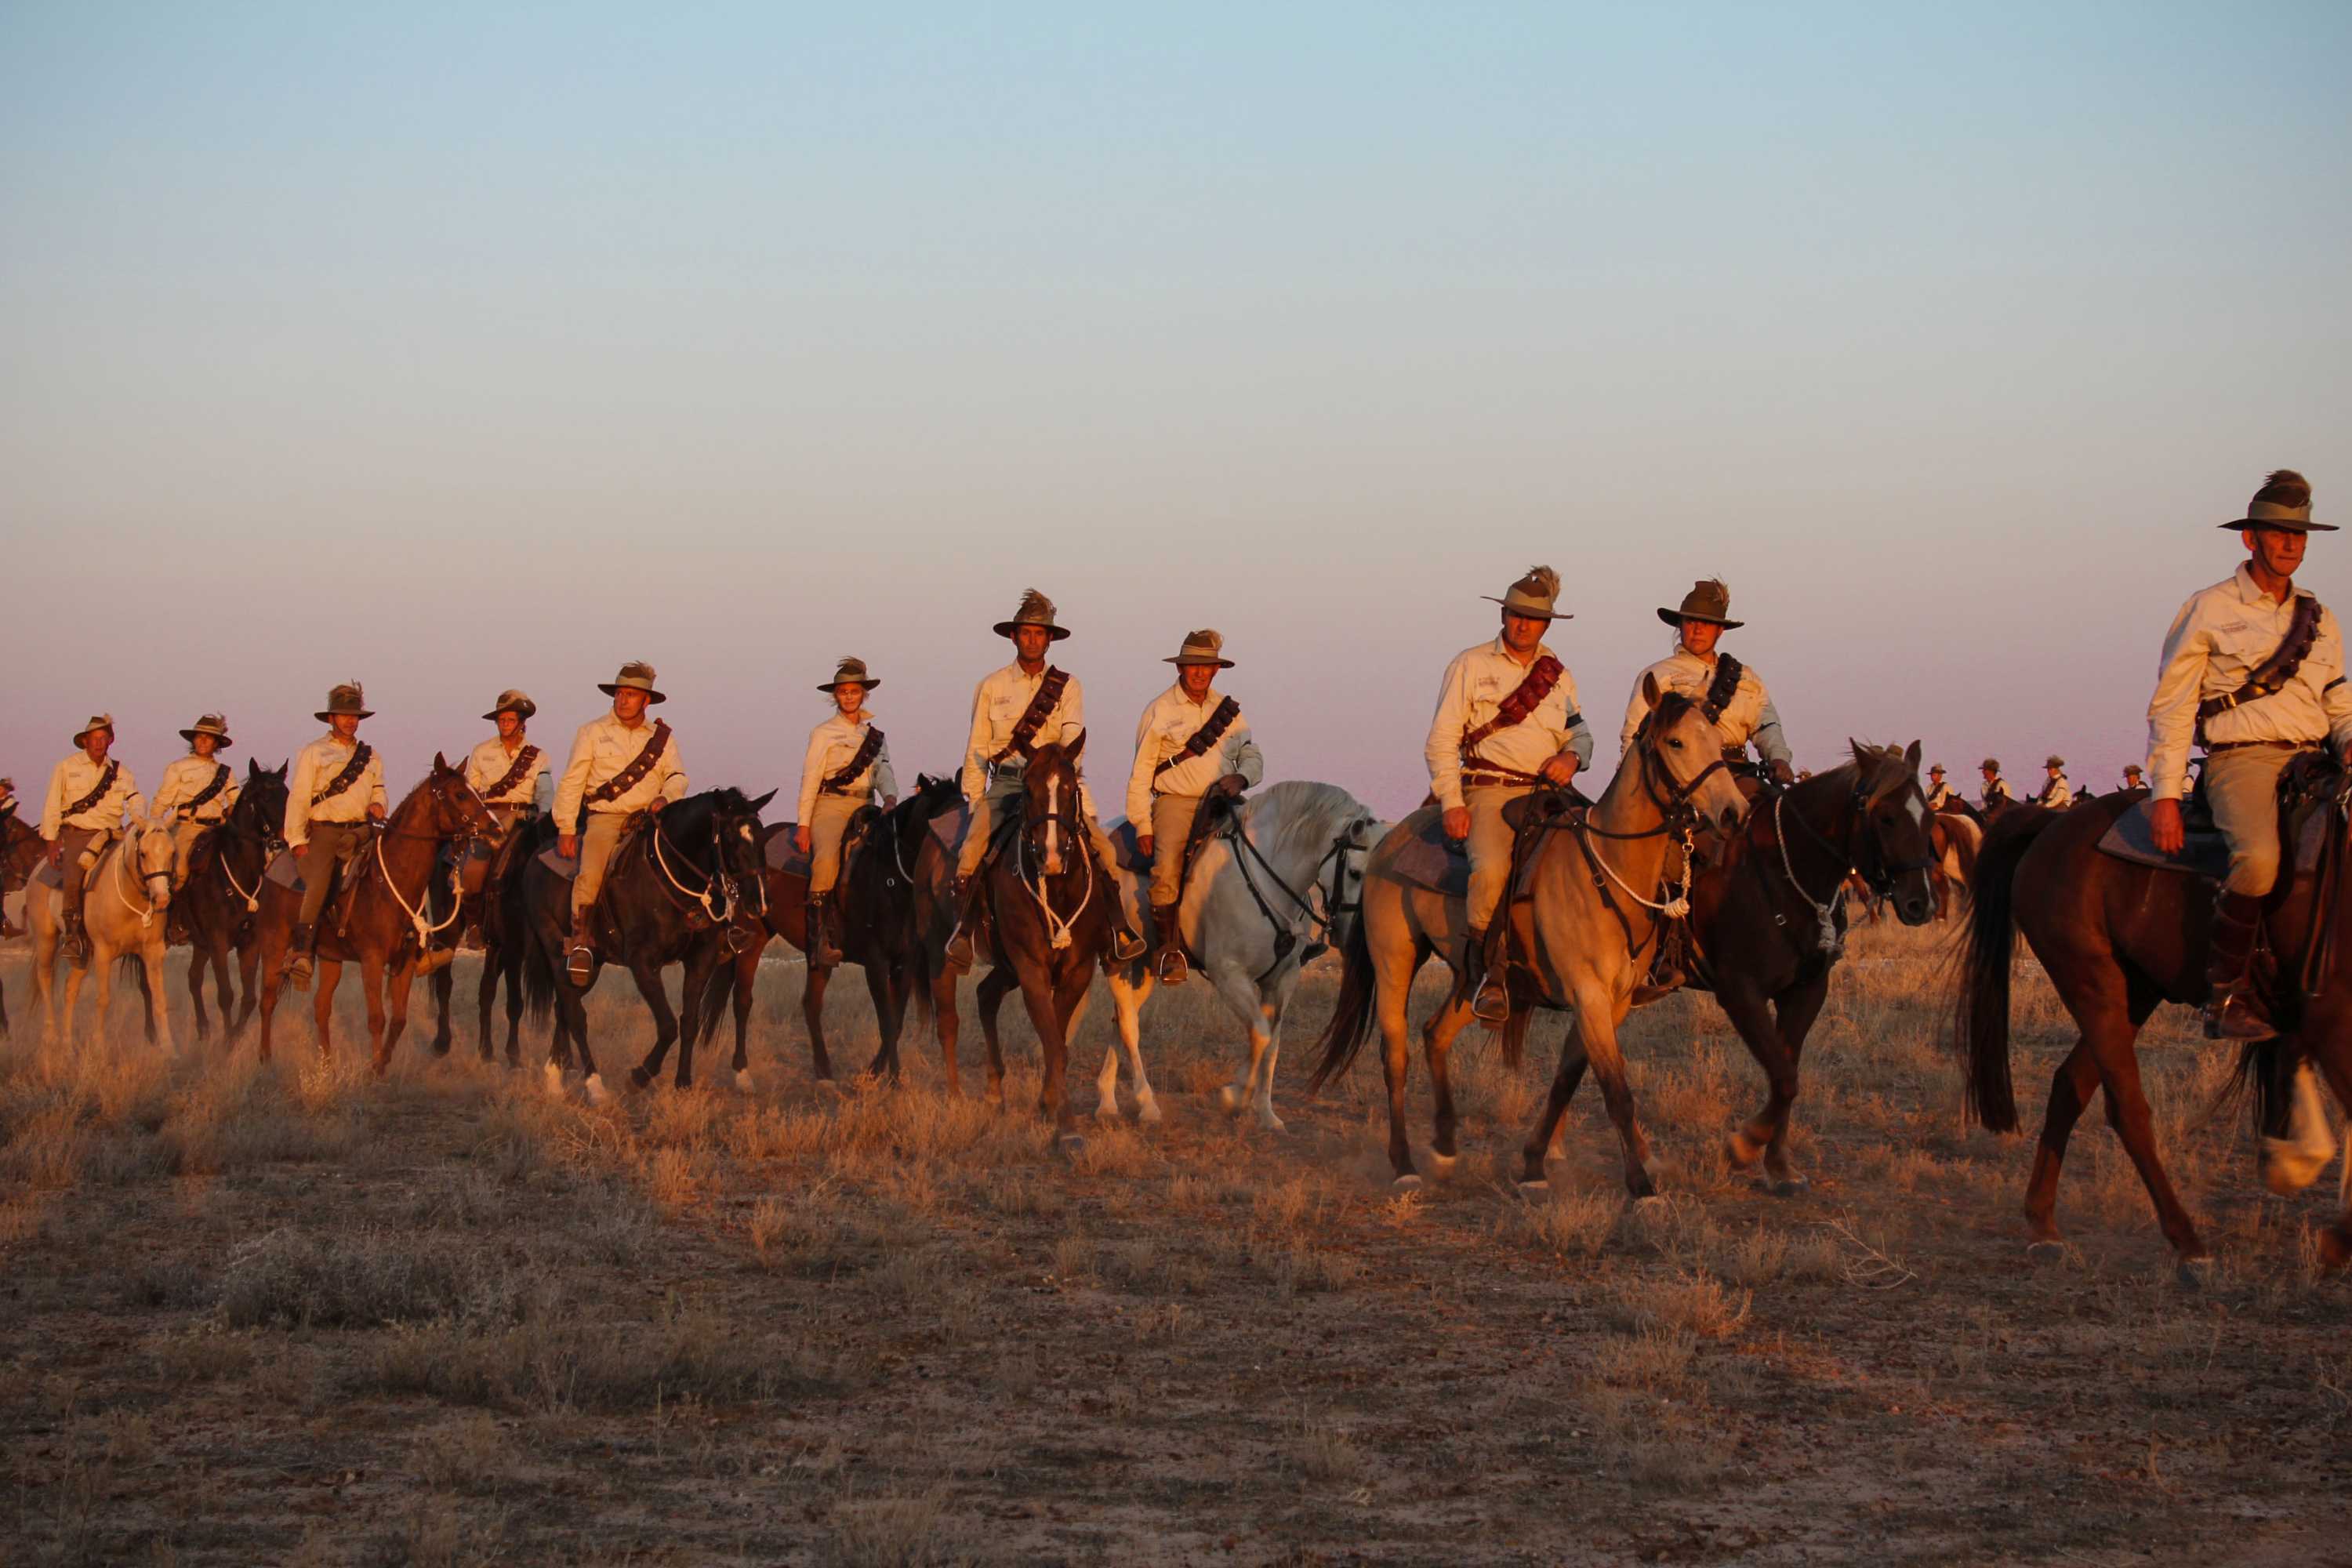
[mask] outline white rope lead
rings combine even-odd
[[[1785,791],[1774,799],[1774,827],[1784,871],[1790,884],[1816,914],[1819,923],[1817,937],[1821,952],[1833,960],[1843,954],[1843,937],[1835,923],[1834,914],[1844,903],[1846,878],[1852,875],[1851,866],[1839,879],[1836,890],[1829,903],[1816,903],[1798,879],[1789,853],[1787,837],[1783,829],[1783,814],[1787,795]]]
[[[398,905],[411,921],[418,937],[420,951],[428,946],[430,937],[446,929],[455,921],[462,906],[462,899],[453,896],[451,911],[447,917],[437,923],[429,923],[422,908],[412,908],[401,892],[384,859],[382,846],[385,834],[378,832],[374,846],[377,861],[386,885]],[[457,892],[457,879],[463,869],[461,861],[458,870],[453,872],[453,895]],[[428,870],[427,882],[429,888],[430,874]]]
[[[1686,830],[1683,837],[1683,868],[1680,890],[1673,900],[1655,901],[1643,898],[1609,865],[1590,835],[1586,838],[1587,847],[1594,861],[1619,889],[1643,907],[1661,912],[1668,919],[1678,920],[1687,918],[1690,907],[1687,896],[1692,879],[1691,852],[1693,847],[1690,834]]]
[[[1085,873],[1086,889],[1076,908],[1066,921],[1057,914],[1037,884],[1031,881],[1028,870],[1028,835],[1024,832],[1020,835],[1020,851],[1015,875],[1039,909],[1051,938],[1050,945],[1055,950],[1067,949],[1072,943],[1072,929],[1089,906],[1095,889],[1092,849],[1082,843],[1079,854]]]

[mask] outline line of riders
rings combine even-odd
[[[2352,705],[2336,618],[2292,581],[2311,531],[2309,488],[2293,470],[2275,471],[2237,521],[2248,557],[2232,576],[2189,597],[2168,631],[2149,717],[2150,823],[2159,849],[2179,850],[2191,744],[2204,748],[2201,796],[2229,850],[2229,869],[2217,895],[2205,1022],[2215,1037],[2262,1038],[2271,1026],[2248,978],[2263,908],[2280,863],[2274,795],[2281,773],[2299,752],[2352,747]],[[1505,810],[1537,789],[1569,790],[1595,748],[1570,673],[1543,637],[1559,612],[1558,574],[1538,565],[1501,595],[1499,635],[1457,654],[1444,669],[1424,752],[1444,837],[1467,851],[1469,949],[1462,984],[1482,1022],[1508,1019],[1496,911],[1512,875],[1516,835]],[[560,773],[526,731],[537,707],[524,691],[507,689],[484,716],[497,730],[467,757],[465,781],[504,829],[551,812],[558,857],[575,861],[566,969],[582,984],[593,973],[594,909],[613,852],[632,822],[685,797],[688,780],[676,734],[647,710],[665,700],[651,665],[632,661],[599,688],[612,706],[579,729]],[[1171,915],[1206,800],[1231,801],[1264,778],[1264,759],[1238,701],[1214,683],[1233,664],[1216,630],[1192,631],[1168,661],[1177,677],[1140,714],[1124,803],[1138,853],[1150,862],[1148,932],[1114,902],[1113,962],[1154,955],[1162,984],[1181,983],[1187,963]],[[968,811],[951,894],[962,913],[947,958],[970,966],[982,862],[1008,810],[1017,814],[1026,761],[1041,744],[1074,745],[1086,730],[1082,683],[1046,657],[1069,634],[1045,595],[1032,588],[993,633],[1011,641],[1015,658],[978,682],[959,782]],[[354,681],[334,687],[317,719],[328,728],[294,758],[281,836],[303,871],[300,910],[284,963],[289,983],[307,988],[320,921],[338,878],[355,865],[387,814],[380,755],[357,734],[371,711]],[[1676,633],[1673,651],[1641,672],[1620,724],[1620,746],[1631,747],[1657,695],[1679,691],[1701,704],[1749,799],[1798,780],[1780,715],[1760,676],[1718,644],[1737,627],[1725,584],[1706,579],[1658,616]],[[839,963],[838,911],[832,908],[845,832],[864,805],[895,805],[898,790],[886,738],[865,700],[882,682],[861,659],[845,657],[821,689],[834,709],[809,736],[800,783],[794,847],[806,858],[811,961]],[[37,830],[60,880],[68,960],[88,963],[82,910],[89,870],[144,805],[130,767],[110,755],[114,724],[104,712],[89,719],[49,778]],[[218,754],[234,743],[223,715],[212,712],[180,732],[191,750],[168,766],[149,812],[175,836],[174,885],[184,883],[205,833],[227,817],[241,786]],[[1119,860],[1081,776],[1079,815],[1099,867]],[[2063,811],[2075,797],[2055,754],[2033,804]],[[1983,816],[2016,805],[1996,759],[1984,760]],[[1937,763],[1925,798],[1931,811],[1972,811]],[[2131,765],[2124,787],[2140,789],[2143,768]],[[0,780],[0,817],[16,805]]]

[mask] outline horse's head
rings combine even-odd
[[[143,886],[147,901],[153,910],[166,909],[171,901],[175,856],[173,826],[167,820],[152,820],[135,828],[135,842],[126,842],[121,852],[135,858],[137,874]]]
[[[1670,818],[1683,811],[1717,823],[1728,835],[1744,817],[1748,805],[1724,763],[1721,734],[1697,700],[1681,692],[1661,690],[1654,676],[1644,674],[1643,691],[1651,710],[1636,734],[1645,787],[1659,808]]]
[[[1045,875],[1054,877],[1062,873],[1073,834],[1084,835],[1084,809],[1079,786],[1078,759],[1086,740],[1084,731],[1066,747],[1056,742],[1038,748],[1032,754],[1024,773],[1024,839],[1036,856]]]
[[[1936,912],[1936,900],[1929,870],[1936,858],[1930,836],[1931,816],[1916,773],[1921,749],[1916,740],[1905,751],[1867,746],[1848,740],[1857,774],[1851,799],[1858,828],[1848,846],[1857,869],[1874,894],[1891,900],[1905,925],[1924,924]]]
[[[439,837],[454,839],[495,838],[501,829],[478,794],[467,780],[464,769],[451,766],[438,752],[423,787],[429,803],[433,833]]]
[[[761,842],[761,811],[773,799],[774,790],[755,798],[746,798],[740,791],[729,786],[710,793],[709,829],[711,861],[716,878],[727,888],[730,908],[749,907],[764,916],[768,908]]]
[[[1377,821],[1367,809],[1349,822],[1333,842],[1331,876],[1323,889],[1328,945],[1335,950],[1345,951],[1361,914],[1363,885],[1370,851],[1384,836],[1388,826]]]
[[[276,840],[284,822],[289,792],[287,783],[289,763],[281,763],[277,769],[264,769],[256,759],[249,762],[247,779],[227,818],[240,834],[268,843]]]

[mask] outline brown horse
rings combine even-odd
[[[205,999],[205,976],[211,974],[226,1035],[233,1040],[258,1007],[260,990],[256,979],[259,952],[256,921],[268,859],[283,845],[278,836],[286,812],[288,763],[267,771],[252,761],[239,797],[219,825],[205,829],[194,847],[188,879],[175,901],[184,921],[192,955],[186,977],[198,1042],[209,1037],[211,1023]],[[233,999],[228,955],[233,949],[237,956],[238,987]]]
[[[1870,748],[1849,742],[1853,760],[1757,803],[1739,840],[1693,881],[1689,918],[1694,989],[1710,989],[1768,1078],[1768,1100],[1756,1116],[1729,1136],[1729,1161],[1742,1170],[1762,1161],[1769,1188],[1786,1196],[1807,1184],[1788,1163],[1787,1140],[1803,1047],[1826,997],[1830,976],[1843,952],[1846,900],[1839,895],[1850,868],[1874,897],[1892,904],[1905,924],[1921,925],[1934,913],[1927,811],[1916,774],[1919,749]]]
[[[2200,1004],[2208,991],[2203,967],[2213,904],[2208,885],[2188,873],[2134,864],[2098,851],[2099,839],[2140,796],[2117,793],[2082,801],[2064,812],[2011,810],[1990,831],[1980,857],[1956,1009],[1956,1034],[1966,1061],[1968,1105],[1989,1130],[2006,1132],[2019,1126],[2010,1072],[2010,987],[2014,932],[2021,931],[2082,1033],[2056,1071],[2023,1208],[2034,1247],[2056,1245],[2061,1234],[2054,1219],[2056,1186],[2070,1132],[2096,1089],[2105,1089],[2107,1117],[2147,1188],[2164,1234],[2190,1278],[2208,1259],[2207,1248],[2164,1173],[2134,1049],[2138,1032],[2159,1003]],[[2280,974],[2310,977],[2310,984],[2283,986],[2273,1004],[2281,1035],[2245,1048],[2240,1072],[2252,1081],[2264,1130],[2284,1129],[2288,1086],[2299,1061],[2312,1060],[2343,1104],[2352,1104],[2352,879],[2343,878],[2340,837],[2330,844],[2336,875],[2285,877],[2269,899],[2267,920]],[[2319,1165],[2274,1160],[2275,1146],[2265,1146],[2264,1178],[2278,1191],[2309,1184]],[[2352,1258],[2352,1214],[2343,1215],[2318,1237],[2322,1258],[2336,1268]],[[2315,931],[2326,946],[2312,952]]]
[[[1544,1156],[1588,1062],[1596,1075],[1622,1145],[1628,1189],[1638,1199],[1654,1193],[1615,1033],[1652,953],[1670,835],[1706,818],[1733,831],[1748,805],[1725,766],[1719,735],[1695,701],[1644,678],[1651,710],[1599,803],[1538,828],[1525,897],[1507,906],[1516,950],[1529,957],[1533,991],[1514,990],[1514,1017],[1528,1004],[1574,1010],[1574,1021],[1546,1105],[1522,1152],[1527,1183],[1542,1184]],[[1443,952],[1460,974],[1466,934],[1464,900],[1411,887],[1389,870],[1403,843],[1424,829],[1431,807],[1423,807],[1384,839],[1367,865],[1360,918],[1345,946],[1342,984],[1310,1085],[1315,1089],[1348,1068],[1377,1020],[1383,1037],[1390,1119],[1389,1156],[1399,1187],[1419,1185],[1404,1131],[1407,1003],[1413,975],[1433,952]],[[1452,1042],[1469,1018],[1469,998],[1459,984],[1423,1033],[1436,1103],[1433,1161],[1444,1171],[1459,1158],[1448,1062]]]
[[[395,807],[350,868],[351,885],[331,901],[318,925],[313,1013],[320,1054],[331,1054],[332,1002],[344,963],[360,963],[368,1013],[373,1071],[381,1076],[404,1027],[414,972],[425,942],[421,929],[432,925],[433,883],[445,843],[495,838],[500,830],[460,769],[452,767],[436,752],[431,771]],[[283,961],[300,905],[300,893],[270,879],[261,892],[257,916],[262,982],[259,1056],[271,1057],[273,1016],[283,979]],[[322,866],[309,868],[315,874],[328,874]]]
[[[960,798],[956,778],[919,774],[915,793],[887,812],[869,806],[852,818],[836,889],[844,961],[861,966],[876,1015],[880,1044],[867,1073],[897,1080],[899,1069],[898,1044],[909,1004],[929,1002],[919,961],[914,870],[934,817],[954,807]],[[803,863],[780,868],[763,863],[767,896],[765,909],[740,909],[736,921],[748,938],[731,962],[715,972],[702,1010],[704,1036],[715,1031],[720,1005],[731,988],[735,1038],[733,1067],[739,1089],[748,1089],[747,1028],[761,952],[772,937],[806,952],[806,873]],[[827,1082],[835,1077],[824,1030],[824,1003],[833,969],[812,964],[806,971],[802,1003],[815,1079]],[[794,823],[765,826],[762,842],[793,832]]]
[[[1939,921],[1950,918],[1956,900],[1964,901],[1973,882],[1975,868],[1984,832],[1980,819],[1971,814],[1939,810],[1930,818],[1931,849],[1936,860],[1929,872],[1936,893],[1936,918]]]
[[[0,897],[26,888],[47,848],[37,829],[21,820],[13,810],[0,816]],[[8,1029],[4,993],[0,993],[0,1038],[5,1038]]]

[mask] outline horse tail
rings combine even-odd
[[[2292,1056],[2287,1037],[2274,1036],[2262,1040],[2242,1043],[2234,1069],[2218,1091],[2206,1115],[2217,1116],[2241,1096],[2251,1093],[2254,1125],[2257,1134],[2274,1135],[2284,1131],[2292,1093]]]
[[[535,1026],[548,1022],[551,1016],[556,995],[557,974],[546,943],[534,931],[521,932],[520,977],[510,978],[509,984],[520,984],[529,1021]]]
[[[1983,1126],[1996,1132],[2015,1131],[2018,1124],[2010,1065],[2010,1009],[2015,932],[2013,878],[2022,858],[2044,829],[2058,820],[2054,814],[2010,812],[1987,836],[1978,856],[1956,1002],[1955,1037],[1966,1058],[1967,1108]]]
[[[1371,1031],[1377,996],[1377,978],[1371,956],[1367,922],[1360,910],[1342,949],[1343,974],[1333,1014],[1318,1041],[1322,1054],[1309,1080],[1308,1093],[1318,1092],[1328,1080],[1346,1072]]]

